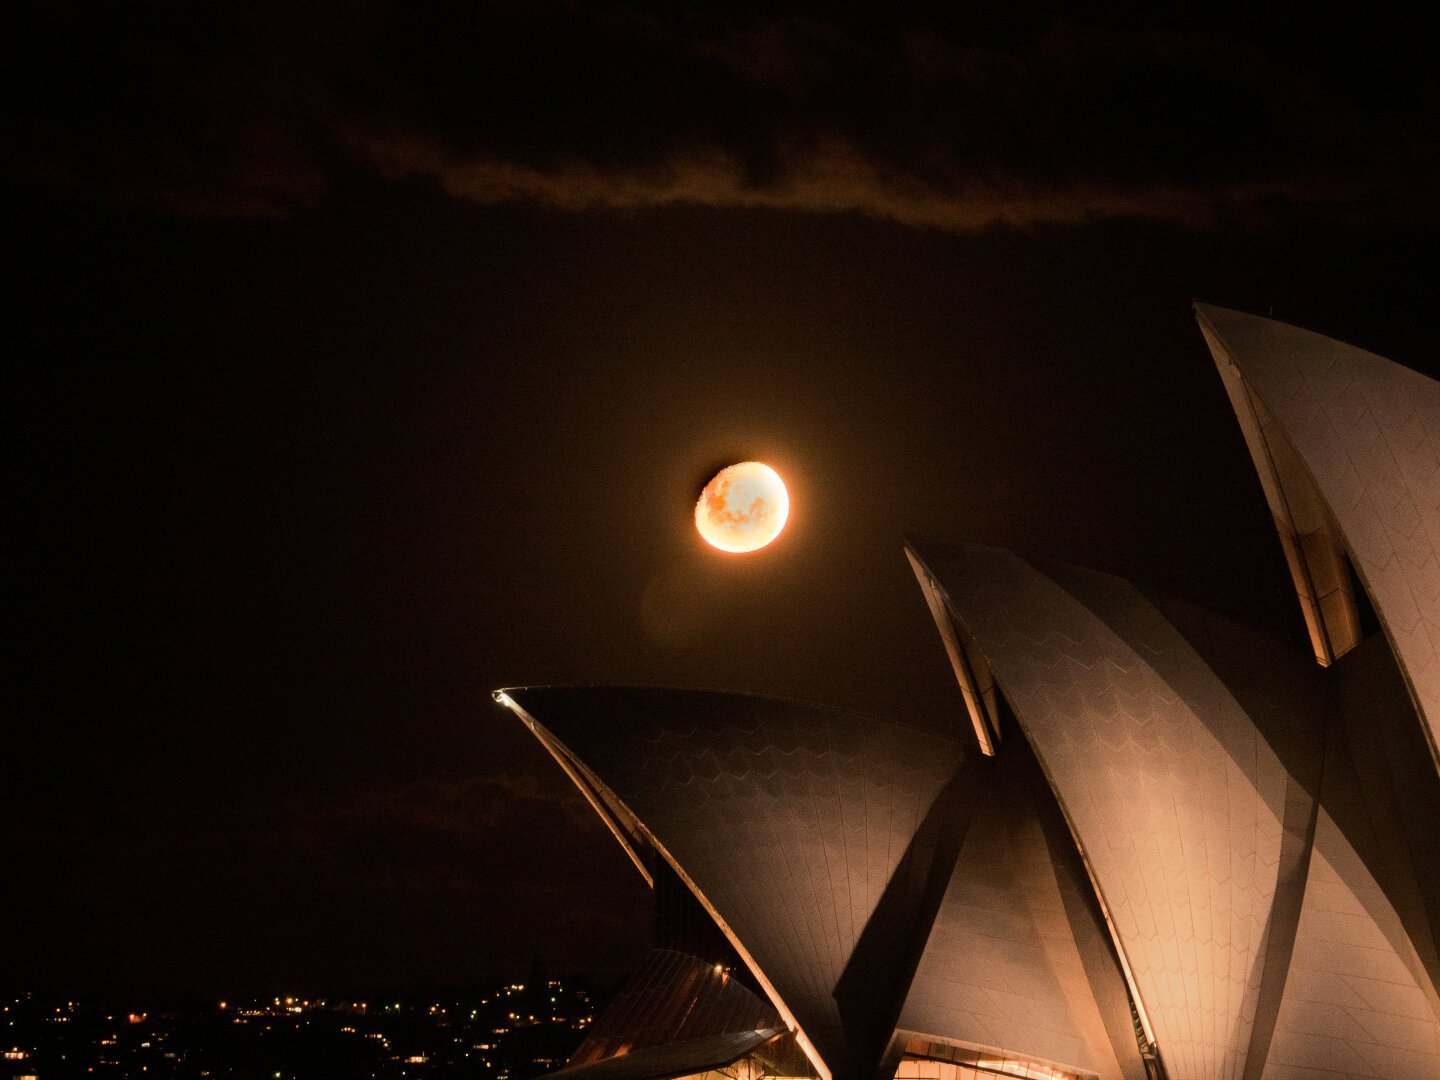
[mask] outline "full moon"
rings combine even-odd
[[[738,553],[755,551],[771,543],[784,527],[789,514],[789,497],[782,479],[774,469],[762,463],[750,461],[736,464],[723,469],[704,487],[695,509],[696,528],[708,543],[722,551]]]

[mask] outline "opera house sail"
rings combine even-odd
[[[960,741],[906,724],[790,702],[681,690],[603,689],[511,689],[501,695],[575,780],[640,866],[655,860],[683,881],[725,935],[756,985],[772,1003],[819,1078],[892,1076],[906,1054],[1022,1075],[1142,1078],[1145,1074],[1124,980],[1060,816],[1031,757],[1018,751],[995,763],[965,750]]]
[[[1434,1077],[1440,1074],[1440,1004],[1436,998],[1436,894],[1430,877],[1440,798],[1426,769],[1408,771],[1410,820],[1394,806],[1395,770],[1358,741],[1412,739],[1412,748],[1424,752],[1402,694],[1378,687],[1395,711],[1387,718],[1353,702],[1328,675],[1256,633],[1186,604],[1148,596],[1122,579],[1074,568],[1041,564],[999,549],[968,545],[927,552],[916,560],[943,595],[946,614],[972,636],[1004,693],[1005,709],[1041,762],[1087,865],[1166,1069],[1171,1077],[1328,1076]]]
[[[1200,304],[1196,310],[1254,460],[1289,565],[1314,659],[1237,622],[1121,578],[978,544],[907,544],[904,550],[962,693],[965,711],[943,730],[813,705],[724,693],[642,688],[527,688],[496,692],[552,755],[655,890],[657,947],[559,1075],[571,1080],[804,1077],[821,1080],[979,1080],[997,1076],[1085,1080],[1440,1079],[1440,777],[1434,750],[1440,701],[1440,386],[1381,358],[1285,325]]]
[[[1413,695],[1435,761],[1440,765],[1440,490],[1440,384],[1384,358],[1306,330],[1211,305],[1196,304],[1196,315],[1239,419],[1283,541],[1318,659],[1325,665],[1359,643],[1358,613],[1347,567],[1352,566],[1373,603]]]

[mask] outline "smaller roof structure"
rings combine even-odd
[[[552,1075],[570,1080],[663,1080],[724,1069],[774,1042],[787,1040],[785,1029],[773,1007],[746,987],[722,966],[670,949],[654,949],[633,975],[612,1005],[590,1031],[565,1068]],[[784,1054],[784,1048],[776,1048],[776,1057]]]

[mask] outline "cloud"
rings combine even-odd
[[[188,215],[264,217],[313,206],[349,174],[423,178],[456,198],[487,205],[522,201],[566,212],[692,206],[858,214],[947,231],[1141,218],[1196,227],[1316,215],[1337,220],[1434,219],[1431,191],[1440,175],[1440,98],[1433,70],[1398,27],[1358,27],[1343,38],[1310,20],[1208,28],[1179,21],[1097,25],[1015,15],[990,23],[926,17],[861,21],[755,12],[723,16],[622,5],[377,3],[339,15],[327,8],[238,11],[215,26],[179,9],[111,42],[95,35],[65,44],[63,16],[38,17],[31,27],[65,75],[12,128],[5,158],[19,175],[128,206]]]
[[[522,202],[569,211],[624,210],[680,206],[861,214],[906,225],[972,233],[992,226],[1073,225],[1116,219],[1165,221],[1199,228],[1226,219],[1251,219],[1280,204],[1296,210],[1328,211],[1350,217],[1376,196],[1371,183],[1359,179],[1279,177],[1205,187],[1175,182],[1108,184],[1096,180],[1047,182],[1019,176],[956,176],[939,185],[867,158],[855,145],[836,139],[803,148],[780,147],[774,153],[778,174],[766,184],[752,184],[739,161],[720,152],[691,154],[642,169],[602,167],[580,159],[541,168],[493,158],[469,158],[418,138],[369,140],[364,155],[388,177],[419,176],[435,179],[447,194],[483,205]]]

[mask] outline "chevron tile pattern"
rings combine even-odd
[[[1320,810],[1299,931],[1264,1075],[1267,1080],[1338,1080],[1344,1078],[1383,1080],[1432,1080],[1440,1075],[1440,1024],[1423,988],[1425,978],[1420,961],[1406,938],[1395,911],[1334,821]]]
[[[966,760],[959,743],[906,725],[798,704],[698,691],[621,689],[525,689],[505,692],[546,740],[638,822],[729,932],[835,1076],[872,1076],[881,1050],[899,1028],[970,1047],[1004,1048],[1014,1059],[1057,1068],[1056,1075],[1135,1080],[1120,1067],[1094,998],[1092,975],[1081,962],[1038,822],[993,782],[1000,765],[975,756],[982,773],[961,772]],[[957,785],[967,787],[966,814],[936,817],[934,810]],[[946,862],[934,842],[942,827],[961,831]],[[875,1058],[864,1057],[865,1029],[884,1022]],[[909,902],[938,882],[934,908]],[[1108,972],[1107,993],[1125,995],[1118,969]],[[911,975],[894,978],[912,952],[917,957]],[[1036,796],[1050,798],[1036,772]],[[856,991],[844,1009],[846,979]]]
[[[1235,1080],[1243,1075],[1260,982],[1265,929],[1273,898],[1281,845],[1286,770],[1223,684],[1153,606],[1122,580],[1076,570],[1052,577],[1008,552],[968,545],[955,560],[930,563],[967,628],[978,639],[1086,852],[1171,1075],[1196,1080]]]
[[[1364,350],[1276,321],[1208,305],[1197,305],[1197,316],[1218,346],[1216,364],[1233,364],[1284,431],[1332,515],[1384,625],[1410,684],[1433,750],[1440,745],[1440,383]]]

